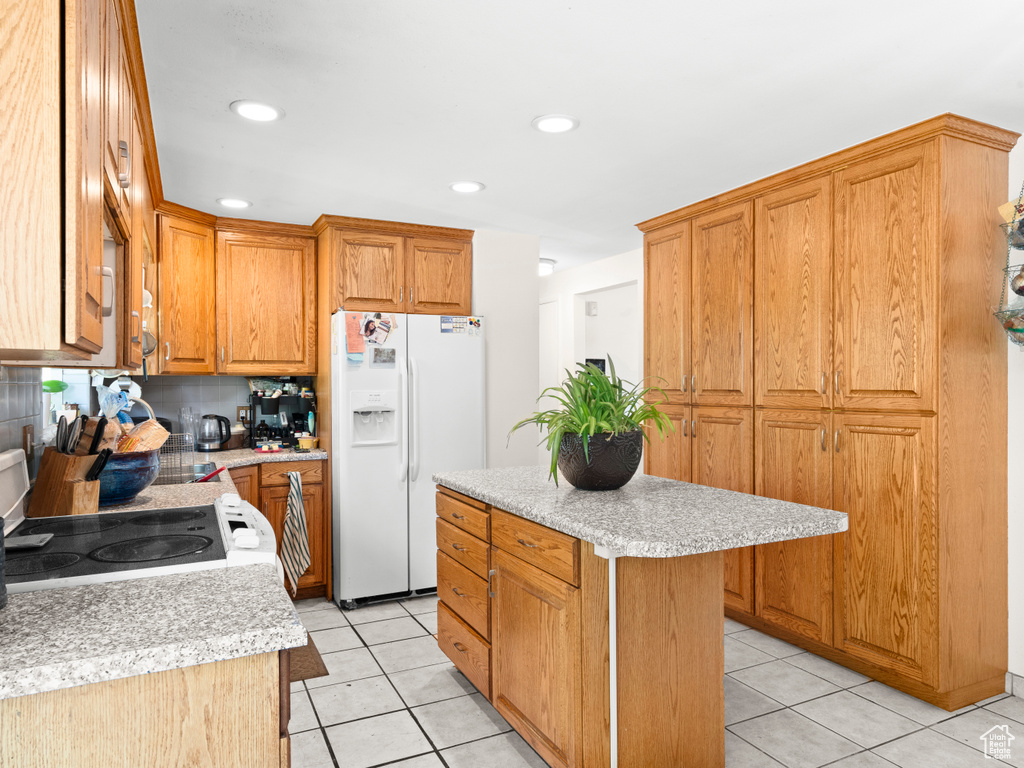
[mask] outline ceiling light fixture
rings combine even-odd
[[[244,209],[252,206],[251,202],[245,200],[232,198],[219,198],[216,202],[225,207],[235,209]]]
[[[547,133],[565,133],[576,129],[579,125],[579,120],[574,117],[566,115],[544,115],[535,118],[532,122],[532,125],[536,130]]]
[[[551,275],[557,262],[553,259],[547,258],[540,258],[538,268],[538,276],[546,276]]]
[[[284,117],[284,111],[278,108],[259,102],[248,100],[236,100],[230,104],[230,109],[239,115],[247,119],[259,122],[267,122],[277,120]]]
[[[449,185],[450,189],[455,192],[465,194],[469,194],[479,192],[486,188],[484,184],[476,181],[457,181],[459,182],[454,182]]]

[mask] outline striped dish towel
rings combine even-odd
[[[286,574],[292,585],[293,598],[296,594],[298,578],[307,570],[311,562],[305,511],[302,496],[301,476],[299,472],[288,472],[289,486],[289,493],[287,501],[287,509],[282,536],[281,557]]]

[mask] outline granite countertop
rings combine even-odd
[[[608,548],[614,555],[640,557],[674,557],[839,532],[848,530],[847,515],[840,512],[646,475],[638,475],[617,491],[583,491],[573,488],[563,477],[558,488],[548,477],[548,468],[536,466],[443,472],[433,475],[434,482],[458,492],[575,537]]]
[[[103,508],[99,511],[133,511],[190,506],[208,505],[225,493],[234,492],[235,488],[228,472],[223,472],[218,476],[222,482],[196,484],[152,485],[144,489],[131,504]],[[229,469],[265,463],[296,461],[322,461],[328,458],[327,451],[320,449],[314,449],[307,453],[296,453],[290,449],[275,453],[259,453],[252,449],[238,449],[227,451],[195,454],[197,463],[214,462],[218,468],[223,466]]]
[[[272,565],[251,565],[9,595],[8,605],[0,613],[0,699],[15,697],[280,650],[306,645],[306,633]]]

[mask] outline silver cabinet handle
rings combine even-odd
[[[690,386],[691,392],[695,393],[696,391],[695,379],[695,375],[691,375],[690,384]]]
[[[836,395],[841,395],[840,386],[840,379],[841,371],[837,370],[834,375],[834,386]]]
[[[401,304],[403,300],[403,296],[404,286],[400,286],[399,303]]]
[[[453,512],[451,515],[453,519],[460,520],[465,520],[465,516]]]
[[[119,148],[119,155],[126,160],[126,171],[118,173],[118,178],[121,188],[126,189],[130,186],[131,164],[131,157],[127,141],[121,140],[118,142]]]
[[[683,392],[686,392],[688,383],[687,378],[683,369],[682,362],[681,363],[680,369],[681,377],[681,388]]]
[[[451,590],[455,595],[461,598],[466,596],[466,594],[462,592],[460,592],[457,588],[453,587],[452,586]]]
[[[453,549],[454,549],[459,552],[463,552],[467,551],[467,548],[461,546],[455,543],[452,543],[451,545]]]
[[[225,357],[225,349],[222,345],[221,354],[221,361],[223,364]]]
[[[840,453],[840,430],[836,429],[834,435],[834,448],[836,453]]]
[[[826,443],[826,431],[823,427],[821,430],[821,448],[823,452],[827,452]]]
[[[696,419],[691,420],[690,433],[690,437],[694,439],[696,438],[697,427],[697,423]]]
[[[170,346],[169,342],[165,342],[166,346],[166,351],[165,360],[169,362],[170,356]]]
[[[496,592],[492,588],[492,577],[496,574],[496,570],[492,569],[488,571],[487,590],[488,588],[488,597],[492,598],[496,596]]]
[[[138,321],[138,327],[141,332],[141,320],[140,313],[133,310],[131,313],[131,317]],[[140,342],[140,333],[136,332],[131,338],[131,342],[134,344]]]
[[[689,437],[688,432],[687,426],[688,420],[684,419],[682,422],[683,434],[684,438]]]
[[[457,641],[452,644],[460,653],[464,653],[467,651],[467,647],[463,644]]]
[[[827,390],[826,377],[827,376],[826,372],[822,371],[821,376],[820,390],[823,395],[827,394]]]
[[[521,538],[516,538],[517,542],[521,545],[528,548],[538,548],[539,545],[528,542]]]

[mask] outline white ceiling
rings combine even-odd
[[[560,268],[640,247],[639,221],[943,112],[953,112],[1024,132],[1024,4],[1016,0],[919,0],[671,2],[667,0],[360,0],[135,0],[166,199],[220,215],[234,215],[214,203],[221,196],[252,200],[243,217],[309,224],[321,213],[537,234],[543,255],[558,260]],[[283,107],[288,116],[278,123],[252,124],[229,111],[228,103],[244,97]],[[533,117],[563,112],[580,118],[580,129],[568,135],[544,135],[530,128]],[[457,195],[447,185],[462,178],[482,181],[488,188],[475,196]]]

